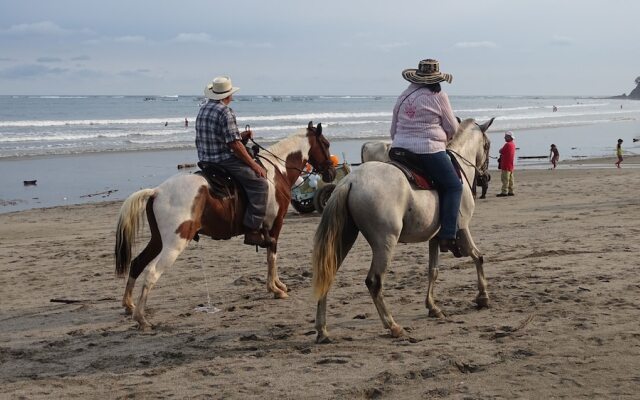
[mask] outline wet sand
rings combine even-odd
[[[640,222],[640,175],[637,168],[561,168],[555,171],[537,170],[516,171],[516,197],[497,198],[499,174],[494,170],[487,200],[479,200],[472,224],[475,240],[484,253],[492,307],[479,311],[474,308],[476,277],[472,261],[443,255],[435,299],[448,317],[441,319],[428,318],[424,304],[427,275],[426,244],[399,245],[388,273],[383,292],[395,318],[407,331],[405,336],[394,340],[383,328],[364,283],[372,254],[361,236],[339,272],[329,296],[328,325],[333,344],[314,345],[315,304],[311,297],[310,242],[319,219],[318,214],[300,215],[289,211],[279,246],[280,277],[290,288],[288,300],[275,300],[266,290],[266,256],[243,244],[241,238],[217,242],[206,238],[191,244],[170,270],[163,275],[149,298],[149,320],[157,326],[151,333],[139,333],[120,305],[125,282],[114,277],[113,247],[119,200],[0,214],[0,398],[238,398],[324,399],[329,398],[637,398],[640,379],[640,275],[638,271]],[[221,312],[208,314],[194,309],[209,302]],[[51,299],[78,301],[62,304]]]

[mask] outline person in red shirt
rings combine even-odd
[[[515,150],[516,150],[513,133],[511,131],[507,131],[504,137],[505,143],[499,151],[500,155],[499,162],[499,167],[501,171],[501,177],[502,185],[501,192],[496,196],[499,197],[514,196],[513,188],[514,184],[514,179],[513,175],[515,158]]]

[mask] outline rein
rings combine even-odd
[[[251,137],[250,141],[256,146],[263,151],[264,151],[272,156],[277,160],[281,162],[283,166],[287,169],[293,169],[299,171],[300,173],[304,173],[305,171],[303,169],[295,167],[291,167],[286,165],[286,160],[283,159],[256,142]],[[272,161],[265,157],[258,154],[257,157],[267,161],[273,165],[276,166]]]

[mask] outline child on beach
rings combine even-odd
[[[552,169],[556,169],[557,163],[559,159],[559,152],[555,144],[551,144],[550,151],[549,159],[553,166]]]
[[[621,145],[622,145],[623,141],[622,139],[618,139],[617,144],[616,153],[618,160],[615,164],[618,167],[616,168],[621,168],[621,166],[620,165],[623,160],[623,156],[622,158],[623,153]]]

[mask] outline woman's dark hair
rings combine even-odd
[[[439,93],[441,91],[441,87],[440,83],[437,83],[433,84],[424,84],[424,86],[428,88],[431,92],[435,93]]]

